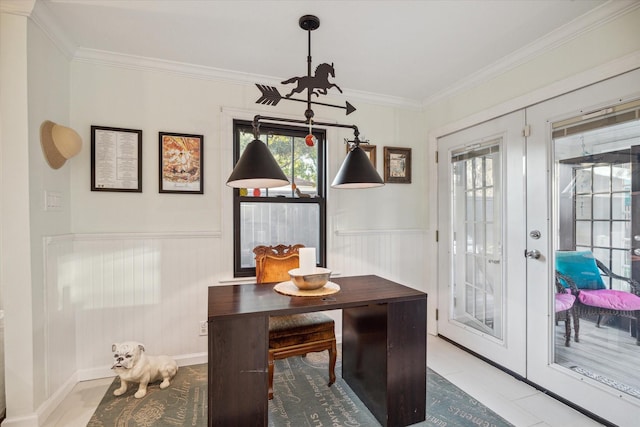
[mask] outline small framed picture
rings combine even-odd
[[[377,167],[376,152],[376,145],[364,144],[360,143],[359,146],[367,155],[375,168]],[[346,144],[346,150],[348,154],[350,148],[349,144]]]
[[[385,183],[411,183],[411,148],[388,147],[384,147],[384,179]]]
[[[159,193],[174,193],[203,194],[203,135],[184,134],[165,132],[159,132]]]
[[[136,192],[142,192],[142,130],[97,126],[91,126],[91,191]]]

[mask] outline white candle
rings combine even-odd
[[[299,248],[299,266],[301,274],[309,274],[314,272],[316,267],[316,248]]]

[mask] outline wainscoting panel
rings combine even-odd
[[[122,341],[138,341],[144,343],[149,354],[168,354],[185,361],[205,357],[207,350],[207,337],[200,334],[200,322],[207,319],[207,286],[219,285],[227,279],[232,266],[222,265],[224,245],[220,233],[124,234],[73,235],[48,237],[44,239],[47,396],[53,401],[76,381],[108,376],[112,362],[111,344]],[[421,230],[336,231],[329,237],[328,262],[331,269],[342,276],[368,274],[375,274],[421,290],[425,290],[425,232]]]
[[[329,253],[328,267],[344,276],[374,274],[419,290],[426,291],[427,286],[425,282],[426,252],[425,231],[418,229],[408,230],[382,230],[336,231]]]
[[[137,341],[145,344],[148,354],[186,355],[206,352],[207,346],[206,336],[200,336],[199,323],[207,319],[206,307],[207,287],[212,285],[220,270],[219,236],[209,234],[192,235],[108,236],[75,236],[74,247],[77,259],[77,276],[72,297],[76,319],[77,365],[79,371],[90,370],[111,365],[111,343],[126,341]]]
[[[45,237],[44,244],[45,326],[45,358],[46,380],[45,389],[48,396],[62,388],[76,372],[75,308],[71,299],[71,291],[73,284],[74,257],[72,235]]]

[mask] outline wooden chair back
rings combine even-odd
[[[255,255],[257,283],[270,283],[281,282],[290,280],[289,270],[299,267],[299,249],[305,246],[300,244],[290,245],[285,245],[281,244],[274,246],[257,246],[253,251]]]

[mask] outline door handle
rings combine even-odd
[[[524,254],[526,258],[535,259],[539,259],[541,256],[541,252],[535,249],[533,250],[526,250],[525,249]]]

